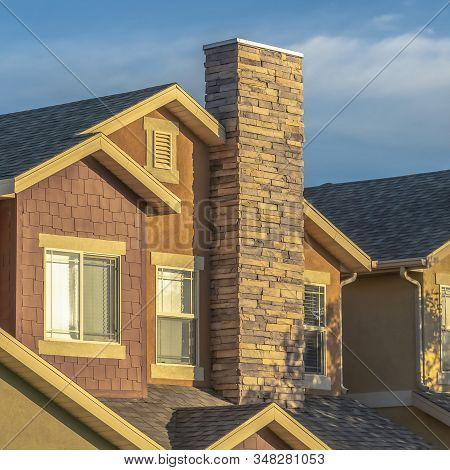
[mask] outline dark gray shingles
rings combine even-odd
[[[304,409],[294,414],[297,420],[333,449],[377,450],[382,449],[429,449],[432,447],[415,434],[388,419],[381,416],[373,409],[369,408],[354,400],[344,396],[340,397],[324,397],[306,396]]]
[[[124,399],[102,398],[101,401],[148,436],[167,449],[172,449],[171,435],[172,433],[171,420],[173,414],[176,408],[215,406],[229,406],[229,403],[219,398],[210,391],[202,390],[196,388],[167,385],[148,385],[148,395],[146,399]]]
[[[450,170],[391,178],[336,184],[328,184],[305,189],[305,197],[310,202],[344,233],[371,256],[375,260],[386,260],[406,258],[424,257],[450,239]]]
[[[0,115],[0,179],[4,179],[14,177],[36,166],[59,153],[89,138],[90,136],[77,136],[78,133],[146,99],[171,85],[169,84],[118,94],[85,100],[15,113]]]
[[[192,449],[204,449],[256,414],[269,404],[243,405],[235,406],[219,398],[210,391],[187,387],[164,385],[149,385],[147,399],[100,399],[109,407],[165,448]],[[296,419],[333,449],[425,449],[430,448],[421,438],[381,416],[375,411],[347,397],[317,397],[307,396],[303,410],[292,414]]]
[[[200,449],[205,449],[218,440],[251,418],[263,409],[268,406],[267,402],[262,404],[237,405],[196,408],[186,408],[176,410],[172,418],[171,424],[172,428],[172,441],[174,449],[187,449],[191,450]]]
[[[450,393],[441,392],[443,393],[428,391],[416,391],[415,393],[425,398],[435,405],[450,413]]]

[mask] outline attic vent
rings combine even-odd
[[[172,135],[173,134],[159,131],[154,131],[153,148],[154,163],[154,167],[157,168],[169,170],[172,168]]]

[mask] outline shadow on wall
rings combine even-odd
[[[441,326],[442,306],[440,302],[440,294],[439,290],[435,288],[430,292],[426,292],[424,299],[424,355],[425,385],[430,386],[436,385],[438,374],[441,370]]]

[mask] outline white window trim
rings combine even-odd
[[[173,366],[193,368],[198,367],[200,354],[199,341],[200,332],[199,323],[199,271],[195,269],[178,266],[172,266],[159,264],[155,265],[156,271],[155,282],[156,280],[156,291],[155,314],[155,329],[156,333],[155,344],[155,362],[157,366],[161,366],[169,368]],[[158,304],[159,300],[158,281],[158,273],[160,268],[184,271],[189,271],[193,273],[192,280],[194,287],[196,291],[194,295],[195,302],[194,306],[194,313],[192,314],[174,313],[161,315],[165,317],[195,320],[195,360],[194,364],[188,364],[166,363],[158,361],[158,341],[159,337],[158,318]]]
[[[44,342],[67,343],[86,344],[109,345],[122,345],[122,336],[121,287],[121,255],[115,254],[108,254],[104,252],[82,251],[63,248],[53,248],[47,245],[44,249],[44,288],[43,299],[44,321]],[[108,257],[117,259],[118,264],[117,266],[118,290],[117,295],[118,337],[118,341],[85,341],[83,338],[83,318],[84,314],[83,297],[83,265],[84,255],[90,255],[107,258]],[[76,253],[80,255],[80,261],[79,276],[80,280],[79,293],[80,335],[80,339],[64,338],[54,338],[47,336],[47,322],[46,301],[47,291],[46,260],[48,251],[57,251],[71,253]]]
[[[316,373],[310,372],[305,372],[305,376],[308,375],[318,377],[328,377],[328,362],[327,339],[327,285],[321,283],[305,282],[305,288],[306,285],[322,287],[324,288],[324,327],[316,327],[308,325],[304,322],[304,326],[305,330],[314,331],[320,331],[323,336],[323,343],[322,347],[323,353],[323,374]]]

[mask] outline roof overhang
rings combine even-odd
[[[159,92],[129,108],[83,131],[79,134],[91,134],[100,132],[106,136],[155,110],[162,107],[168,110],[182,122],[204,142],[211,146],[224,144],[225,140],[225,129],[209,112],[177,84],[174,84],[165,88]]]
[[[370,256],[366,253],[345,235],[308,201],[304,198],[304,215],[305,231],[348,269],[352,272],[370,272],[372,265]]]
[[[376,260],[372,261],[372,267],[373,271],[395,270],[403,267],[411,269],[422,270],[430,267],[438,263],[448,256],[450,255],[450,241],[447,241],[442,245],[425,257],[408,258],[387,260]]]
[[[287,444],[294,450],[325,450],[330,449],[327,445],[306,428],[289,414],[276,404],[272,403],[242,424],[208,447],[206,450],[231,450],[246,439],[264,428],[268,428],[278,437]]]
[[[24,190],[63,169],[86,157],[92,156],[135,193],[151,208],[152,213],[160,214],[181,213],[181,200],[125,152],[103,134],[98,133],[85,140],[39,165],[11,179],[5,180],[0,180],[0,197],[10,197]]]
[[[412,404],[424,412],[445,424],[450,427],[450,412],[449,412],[417,393],[413,392],[412,397]]]
[[[107,441],[120,449],[129,450],[135,449],[158,450],[164,450],[161,446],[118,415],[54,367],[0,328],[0,363],[41,393],[58,406],[76,418]]]

